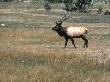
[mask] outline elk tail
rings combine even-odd
[[[86,33],[87,34],[89,30],[86,28],[85,27]]]

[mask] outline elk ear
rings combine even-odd
[[[62,21],[58,21],[60,22],[57,24],[61,26],[62,25]]]

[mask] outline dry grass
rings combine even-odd
[[[77,26],[86,26],[89,30],[88,36],[89,42],[89,48],[86,49],[82,48],[84,42],[80,39],[75,39],[75,43],[78,48],[74,49],[72,44],[73,43],[69,42],[67,48],[63,50],[64,44],[64,39],[60,37],[54,32],[49,28],[54,26],[54,22],[51,22],[58,19],[62,16],[63,11],[55,10],[53,10],[49,12],[45,12],[44,10],[40,9],[31,10],[21,9],[16,10],[14,9],[0,9],[0,24],[5,24],[5,26],[4,27],[0,27],[0,82],[110,82],[110,31],[109,16],[102,16],[93,14],[69,13],[72,18],[68,20],[63,23],[64,26],[70,25]],[[85,22],[86,20],[87,19],[94,22],[94,17],[98,20],[102,19],[99,23],[83,23],[83,19]],[[81,23],[77,23],[76,21],[81,21]],[[57,5],[55,8],[56,9]],[[27,27],[29,28],[24,28]]]
[[[67,48],[65,49],[62,48],[64,44],[64,40],[59,37],[58,37],[56,33],[52,32],[50,28],[45,29],[41,28],[16,28],[18,29],[10,28],[1,28],[0,31],[0,58],[0,81],[3,82],[109,82],[110,80],[110,71],[109,73],[110,67],[109,63],[110,61],[110,57],[109,52],[110,54],[109,38],[110,40],[109,34],[104,34],[104,31],[108,30],[109,32],[110,30],[110,29],[105,27],[105,29],[101,28],[99,28],[100,30],[101,31],[97,32],[97,28],[90,28],[89,38],[90,46],[88,49],[83,49],[81,45],[83,44],[82,40],[74,40],[78,47],[79,48],[75,49],[71,46],[71,43],[69,43]],[[101,34],[99,33],[102,32]]]

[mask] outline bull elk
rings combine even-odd
[[[85,43],[84,44],[84,48],[87,48],[88,46],[88,39],[86,38],[88,31],[89,30],[85,27],[73,27],[71,26],[67,27],[63,27],[62,25],[62,21],[55,21],[56,25],[56,26],[52,28],[52,30],[57,32],[62,38],[63,36],[65,40],[65,44],[64,48],[66,48],[69,38],[71,40],[74,47],[75,49],[76,47],[74,43],[74,38],[82,38],[82,41],[83,39]]]

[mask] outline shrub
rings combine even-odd
[[[51,3],[61,3],[63,1],[61,0],[45,0],[43,1],[47,1]]]
[[[49,2],[46,2],[44,6],[44,7],[46,11],[50,11],[51,10],[51,6]]]
[[[101,6],[100,5],[97,11],[98,14],[101,14],[103,11],[103,7]]]
[[[75,11],[80,10],[78,11],[83,12],[87,11],[87,7],[91,6],[90,3],[91,5],[91,0],[74,0],[76,1],[70,0],[64,0],[65,8],[64,9],[68,11]]]
[[[105,15],[110,15],[110,13],[107,9],[104,14]]]

